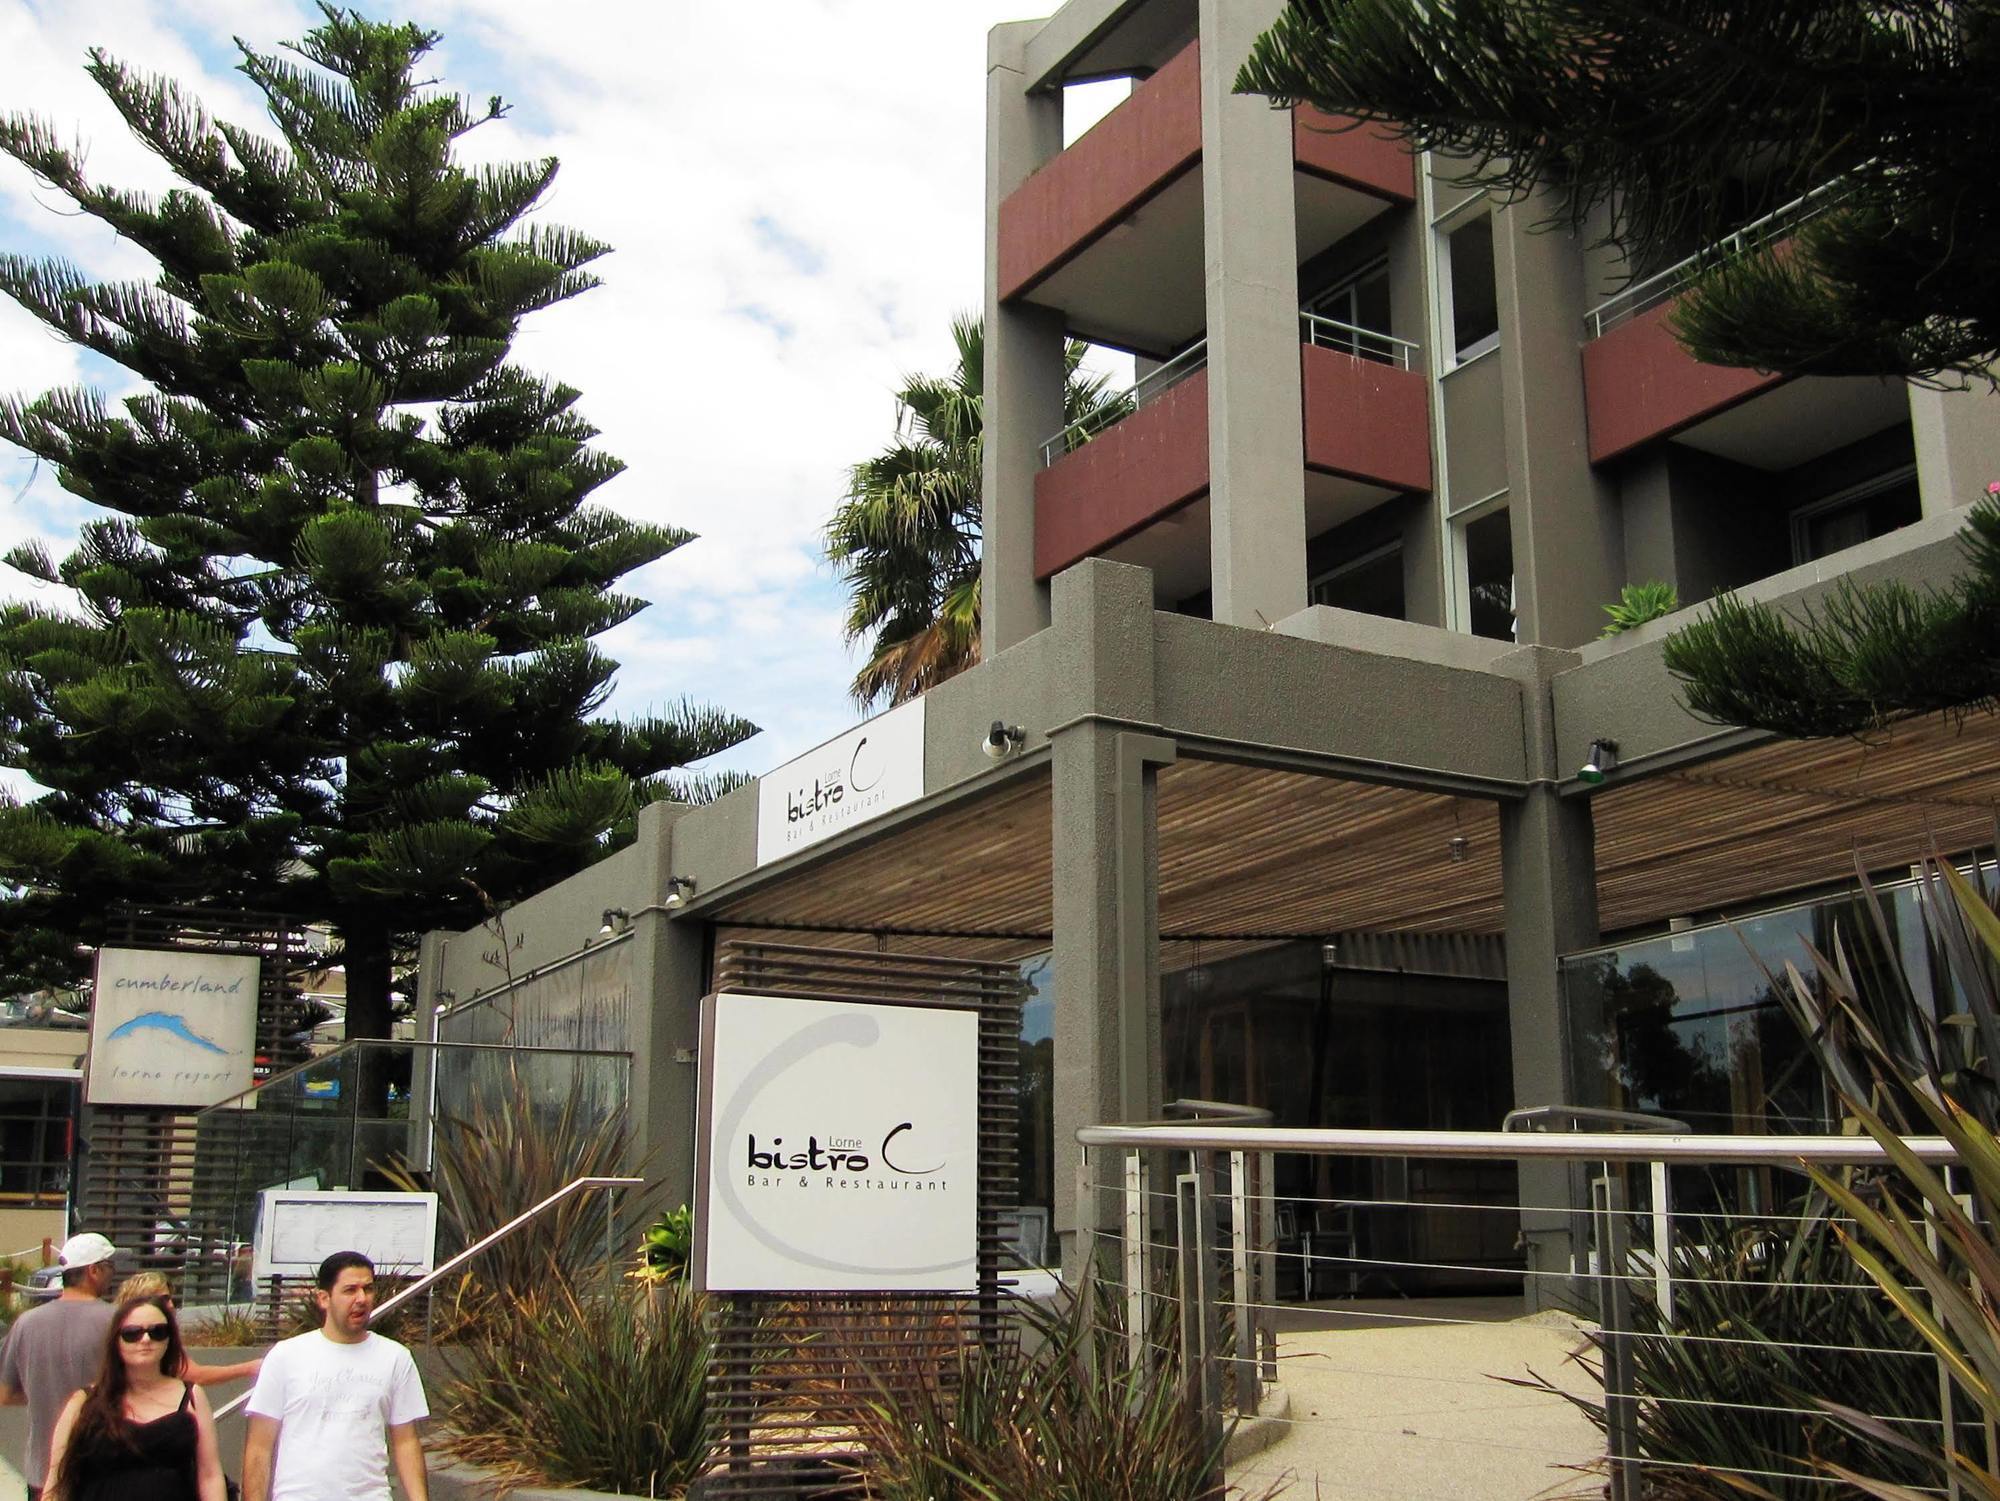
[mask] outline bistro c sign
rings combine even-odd
[[[704,1000],[700,1120],[705,1138],[698,1166],[696,1277],[709,1291],[964,1291],[976,1285],[978,1077],[978,1016],[973,1010],[811,1000],[724,992]]]
[[[920,698],[873,719],[759,778],[757,862],[760,866],[795,853],[923,797],[924,705]]]

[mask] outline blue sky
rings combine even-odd
[[[1033,0],[788,0],[767,8],[688,0],[551,6],[518,0],[428,0],[376,17],[414,19],[443,33],[435,75],[477,99],[500,92],[511,113],[467,139],[466,155],[483,160],[560,156],[565,166],[540,216],[611,242],[600,289],[525,324],[516,358],[577,387],[603,446],[630,466],[598,498],[631,516],[688,527],[702,538],[625,582],[654,606],[602,639],[623,666],[612,712],[635,713],[690,697],[748,715],[765,732],[713,764],[760,773],[840,731],[858,716],[844,693],[855,664],[839,637],[843,595],[819,555],[817,531],[843,491],[845,469],[890,438],[900,374],[949,366],[949,317],[980,300],[985,32],[993,22],[1039,12]],[[97,180],[155,191],[169,183],[80,71],[87,47],[100,43],[131,65],[181,78],[222,118],[257,126],[262,112],[235,66],[234,35],[265,51],[305,31],[314,12],[287,0],[205,0],[200,7],[108,0],[85,6],[0,0],[0,98],[78,135]],[[10,162],[0,162],[0,247],[68,257],[101,278],[147,277],[150,264]],[[121,371],[65,346],[0,298],[0,390],[24,394],[78,381],[127,395]],[[0,549],[31,536],[65,552],[86,512],[17,450],[0,449]],[[37,586],[0,568],[0,593],[20,596]]]

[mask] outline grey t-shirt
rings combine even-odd
[[[61,1298],[28,1310],[16,1320],[0,1353],[0,1384],[24,1391],[28,1400],[28,1448],[23,1467],[25,1480],[32,1489],[45,1486],[51,1438],[63,1408],[71,1394],[92,1382],[98,1374],[114,1312],[109,1302]]]

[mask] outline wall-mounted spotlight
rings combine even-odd
[[[666,880],[667,891],[661,904],[663,908],[671,910],[682,908],[696,890],[696,883],[693,878],[671,875]]]
[[[1452,863],[1463,863],[1469,859],[1469,839],[1461,834],[1453,834],[1448,841],[1448,854]]]
[[[981,745],[982,752],[991,760],[1002,761],[1019,752],[1025,744],[1025,731],[1020,725],[1010,725],[995,719]]]
[[[625,908],[605,908],[602,914],[602,922],[597,937],[608,937],[624,931],[630,925],[630,914]]]
[[[1618,742],[1607,739],[1596,739],[1591,742],[1588,758],[1577,774],[1578,779],[1587,785],[1596,786],[1604,782],[1608,773],[1615,770],[1618,765]]]

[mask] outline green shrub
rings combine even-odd
[[[545,1484],[654,1496],[679,1495],[701,1469],[712,1445],[705,1384],[713,1349],[703,1297],[678,1280],[642,1289],[623,1282],[608,1293],[581,1292],[562,1283],[510,1295],[505,1317],[488,1320],[457,1350],[450,1377],[438,1386],[437,1413],[449,1427],[437,1446],[452,1457],[497,1471],[504,1485]]]
[[[1159,1321],[1147,1334],[1155,1362],[1135,1372],[1127,1369],[1120,1298],[1104,1296],[1096,1276],[1087,1273],[1076,1293],[1054,1312],[1023,1309],[1024,1339],[995,1351],[966,1348],[954,1364],[875,1404],[865,1437],[877,1461],[867,1477],[874,1501],[1191,1501],[1208,1495],[1222,1455],[1182,1404],[1172,1299],[1152,1299]]]
[[[1832,1463],[1896,1484],[1922,1487],[1936,1479],[1935,1464],[1859,1433],[1816,1405],[1825,1396],[1887,1420],[1906,1438],[1928,1438],[1939,1415],[1938,1374],[1915,1331],[1853,1261],[1825,1217],[1813,1216],[1804,1225],[1697,1220],[1678,1238],[1677,1263],[1692,1270],[1675,1283],[1673,1320],[1637,1285],[1631,1313],[1640,1454],[1658,1465],[1646,1471],[1647,1496],[1678,1501],[1742,1501],[1744,1477],[1730,1472],[1755,1469],[1760,1492],[1779,1501],[1825,1501],[1828,1488],[1822,1465]],[[1607,1424],[1601,1399],[1568,1396],[1602,1430]],[[1592,1331],[1593,1373],[1601,1378],[1606,1336]],[[1539,1378],[1526,1384],[1562,1397],[1561,1389]],[[1776,1474],[1798,1474],[1796,1482],[1773,1479]],[[1961,1418],[1972,1421],[1972,1409],[1961,1403]]]
[[[1654,581],[1638,584],[1627,584],[1622,588],[1619,600],[1603,607],[1611,620],[1600,634],[1606,638],[1631,630],[1676,611],[1680,608],[1676,587],[1669,583]]]

